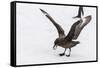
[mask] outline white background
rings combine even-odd
[[[17,49],[17,65],[37,64],[46,63],[50,63],[67,62],[83,61],[87,61],[96,60],[96,8],[90,7],[84,7],[84,17],[91,14],[92,18],[89,24],[85,27],[84,28],[79,36],[77,40],[80,41],[80,44],[72,48],[71,55],[70,57],[65,57],[67,56],[60,57],[58,54],[63,52],[64,50],[64,48],[58,47],[57,50],[53,50],[54,41],[57,37],[58,39],[58,34],[56,29],[52,22],[48,20],[44,14],[39,10],[39,8],[43,9],[49,13],[54,19],[57,23],[61,25],[61,26],[64,30],[66,35],[67,35],[73,23],[77,21],[77,19],[73,19],[72,17],[77,15],[78,9],[80,7],[72,6],[65,6],[49,5],[31,4],[21,3],[17,3],[17,10],[16,14],[17,14],[16,22],[17,34],[16,33],[17,41],[16,39],[17,43],[16,47]],[[65,52],[68,53],[68,50]]]
[[[9,66],[10,60],[9,62],[10,58],[10,4],[9,4],[11,0],[1,0],[0,3],[0,47],[1,45],[0,50],[0,68],[13,68]],[[100,6],[99,3],[100,5],[100,1],[98,0],[81,0],[83,1],[75,0],[29,0],[32,1],[36,2],[34,1],[41,2],[46,2],[51,3],[49,2],[54,3],[58,3],[73,4],[85,4],[92,5],[96,5]],[[70,68],[74,68],[72,67],[76,68],[74,67],[81,68],[79,67],[83,68],[81,67],[85,68],[83,67],[99,68],[99,66],[100,62],[96,63],[88,63],[74,64],[70,64],[56,65],[41,66],[38,66],[34,67],[34,68],[67,68],[65,67]],[[33,68],[33,67],[26,67],[27,68]],[[100,25],[99,23],[98,25]]]

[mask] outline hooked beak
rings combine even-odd
[[[56,50],[57,46],[58,45],[54,45],[53,48],[53,50]]]

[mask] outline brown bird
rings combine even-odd
[[[77,39],[80,33],[85,26],[89,23],[91,19],[91,15],[84,17],[85,21],[83,24],[83,19],[81,19],[76,22],[72,25],[70,30],[67,36],[65,35],[64,31],[61,26],[57,23],[56,24],[56,20],[55,22],[54,20],[47,12],[42,9],[40,9],[45,16],[51,21],[56,28],[58,32],[59,37],[54,41],[54,44],[53,49],[55,49],[55,47],[59,46],[65,48],[64,52],[58,55],[62,56],[65,55],[66,50],[68,47],[69,51],[69,54],[65,56],[69,57],[71,53],[71,48],[75,46],[81,42],[78,41],[73,41]]]

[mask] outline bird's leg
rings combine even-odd
[[[69,54],[65,56],[69,57],[71,53],[71,48],[69,48]]]
[[[66,49],[65,47],[64,53],[58,54],[61,56],[65,55]]]

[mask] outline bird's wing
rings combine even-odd
[[[75,34],[76,26],[81,24],[83,21],[81,18],[80,20],[79,20],[72,25],[70,30],[66,37],[65,36],[65,40],[69,41],[73,41],[72,40]]]
[[[80,24],[76,26],[74,35],[73,40],[76,40],[78,37],[83,28],[90,22],[92,18],[91,19],[91,15],[84,17],[85,21],[85,22]]]
[[[65,35],[64,31],[60,25],[56,23],[52,17],[45,11],[42,9],[40,9],[45,16],[50,20],[57,29],[59,36],[60,37],[65,36]]]

